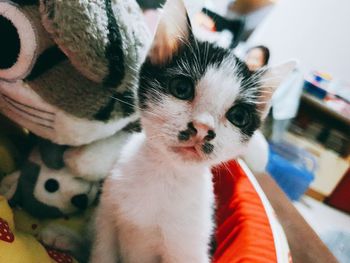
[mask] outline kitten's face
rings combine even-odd
[[[143,128],[149,140],[174,158],[190,162],[204,162],[210,164],[214,164],[234,158],[240,154],[255,131],[259,127],[268,107],[268,101],[271,96],[271,91],[266,82],[267,71],[258,72],[253,75],[248,71],[247,67],[234,56],[231,51],[216,47],[212,44],[196,41],[191,32],[182,2],[178,0],[169,0],[165,7],[164,14],[165,19],[161,19],[154,43],[140,73],[140,87],[138,93],[139,103]],[[172,21],[171,16],[178,22],[176,28],[170,28],[166,21]]]

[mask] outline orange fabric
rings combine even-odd
[[[215,193],[217,197],[217,230],[216,234],[217,248],[214,257],[214,263],[256,263],[260,262],[269,263],[273,263],[277,262],[274,242],[271,227],[261,200],[250,181],[242,169],[236,161],[231,161],[213,170],[215,187]]]

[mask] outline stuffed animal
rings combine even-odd
[[[42,245],[31,235],[17,229],[15,225],[14,217],[13,213],[6,200],[3,196],[0,196],[0,262],[22,263],[27,262],[54,263],[71,263],[78,262],[72,257],[65,253],[48,248],[47,249]]]
[[[41,219],[34,217],[24,210],[19,208],[13,209],[15,222],[17,229],[25,233],[30,234],[42,243],[46,247],[55,248],[68,253],[73,256],[81,262],[85,262],[88,255],[88,249],[89,243],[82,237],[89,234],[85,226],[89,224],[94,209],[90,208],[81,213],[54,219]]]
[[[40,218],[56,218],[83,211],[91,205],[96,199],[99,187],[99,182],[91,182],[77,177],[68,170],[64,165],[62,157],[63,153],[65,147],[53,144],[48,141],[42,141],[37,148],[33,150],[25,164],[22,167],[22,169],[6,176],[2,181],[0,185],[0,193],[8,198],[12,206],[20,206],[33,216]]]
[[[138,69],[147,51],[150,36],[140,9],[135,0],[93,0],[82,1],[76,0],[48,1],[23,0],[19,1],[0,1],[0,26],[6,34],[0,45],[0,53],[5,58],[0,63],[0,111],[12,120],[39,136],[58,144],[71,146],[64,152],[64,162],[71,172],[88,180],[97,181],[104,178],[119,154],[118,150],[127,138],[128,133],[120,134],[120,131],[138,119],[134,109],[134,88],[137,83]]]
[[[4,35],[0,43],[0,112],[16,123],[48,141],[41,141],[33,150],[21,170],[5,177],[1,184],[1,190],[10,200],[11,204],[22,207],[22,211],[36,220],[47,220],[43,218],[56,218],[53,222],[64,219],[69,214],[84,215],[84,209],[92,203],[96,196],[99,182],[105,177],[119,155],[119,148],[129,136],[129,130],[137,127],[137,115],[134,108],[134,89],[137,84],[138,69],[148,48],[149,34],[140,9],[134,0],[64,0],[60,1],[48,0],[24,0],[0,1],[0,27]],[[67,226],[45,223],[45,227],[38,227],[37,237],[47,245],[71,252],[80,241],[81,234],[71,230]]]
[[[92,205],[96,199],[99,187],[99,182],[92,182],[85,180],[70,173],[63,163],[63,153],[66,147],[54,144],[49,141],[40,139],[37,146],[32,152],[22,169],[7,176],[1,181],[0,188],[0,194],[5,196],[9,201],[14,210],[16,223],[19,229],[33,235],[45,245],[62,251],[69,252],[77,258],[82,259],[86,257],[83,250],[85,243],[83,230],[88,225],[86,221],[91,213]]]

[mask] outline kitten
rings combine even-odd
[[[92,263],[152,263],[156,262],[169,263],[204,263],[210,261],[208,250],[209,241],[214,225],[212,218],[214,202],[211,167],[222,162],[237,157],[243,150],[267,113],[273,89],[293,67],[293,63],[288,63],[278,67],[251,74],[245,65],[234,56],[231,50],[226,50],[207,43],[197,41],[193,35],[185,7],[181,0],[168,0],[164,7],[152,47],[141,69],[139,88],[137,94],[143,132],[133,135],[123,150],[120,158],[110,176],[106,179],[96,217],[96,234],[90,259]]]

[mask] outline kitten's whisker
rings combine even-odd
[[[110,96],[111,98],[117,101],[126,105],[131,106],[136,109],[140,111],[141,110],[137,105],[133,104],[130,103],[120,99],[114,96]],[[147,112],[151,114],[152,114],[157,117],[161,116],[159,115],[157,115],[151,112]]]
[[[226,162],[223,162],[223,164],[226,169],[229,173],[232,178],[234,178],[234,175],[231,170],[228,166]]]

